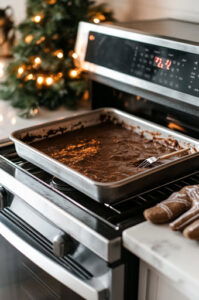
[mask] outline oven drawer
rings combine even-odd
[[[71,256],[67,255],[67,257],[58,257],[54,255],[51,245],[46,238],[41,235],[22,220],[15,215],[9,208],[5,208],[0,213],[0,234],[25,257],[29,259],[31,263],[43,270],[51,277],[77,294],[84,299],[97,300],[106,300],[110,299],[113,300],[122,299],[123,287],[123,265],[116,266],[113,269],[108,267],[105,268],[103,264],[99,264],[99,268],[94,267],[97,265],[97,259],[95,262],[95,257],[91,257],[90,262],[88,257],[82,260],[82,265]],[[85,269],[85,263],[86,260],[93,264],[92,271]],[[88,252],[83,252],[82,258]],[[118,278],[120,283],[118,286]],[[112,291],[114,286],[114,293]]]

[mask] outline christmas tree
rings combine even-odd
[[[89,21],[97,24],[101,22],[113,20],[112,12],[108,11],[105,4],[95,5],[94,1],[86,0],[27,0],[27,17],[24,22],[19,25],[20,39],[17,45],[13,50],[14,60],[9,66],[7,72],[7,79],[2,86],[0,93],[3,99],[11,100],[13,106],[21,109],[23,116],[27,116],[34,115],[41,106],[51,109],[55,109],[61,105],[74,106],[84,93],[86,89],[86,82],[80,69],[74,61],[79,59],[73,50],[79,21]]]

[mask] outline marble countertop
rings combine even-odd
[[[9,102],[0,100],[0,140],[2,140],[7,139],[10,133],[16,130],[24,128],[54,120],[67,117],[73,115],[75,115],[82,112],[86,110],[85,106],[77,110],[70,110],[65,108],[61,108],[55,111],[51,111],[43,109],[42,109],[38,115],[33,118],[29,119],[20,118],[18,115],[18,111],[9,104]]]
[[[145,222],[124,231],[123,236],[123,243],[125,248],[126,248],[159,271],[160,272],[175,282],[175,287],[189,297],[189,299],[198,300],[199,298],[199,242],[189,240],[184,238],[180,232],[174,232],[166,225],[161,225],[161,226],[150,224],[149,222]]]

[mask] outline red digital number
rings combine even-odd
[[[157,56],[155,56],[154,60],[155,62],[157,67],[163,69],[164,67],[162,58],[161,58]]]
[[[167,70],[171,70],[170,69],[172,62],[171,60],[167,59],[165,65]]]
[[[162,58],[157,56],[154,57],[154,62],[157,67],[161,69],[163,69],[170,70],[170,69],[172,62],[171,60]]]

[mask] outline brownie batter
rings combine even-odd
[[[104,182],[111,182],[121,180],[144,170],[137,167],[137,166],[142,160],[151,156],[157,156],[174,151],[175,147],[169,149],[167,146],[156,140],[149,140],[144,137],[137,134],[131,130],[126,129],[120,125],[116,125],[112,123],[108,122],[102,124],[77,130],[75,131],[66,133],[62,135],[32,143],[32,146],[45,153],[51,157],[87,176],[95,181]]]

